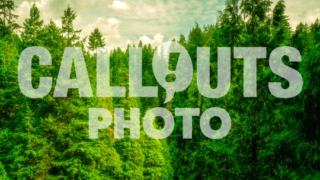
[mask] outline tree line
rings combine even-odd
[[[221,179],[320,179],[320,126],[318,109],[320,88],[320,23],[318,19],[310,25],[301,23],[293,31],[289,23],[289,18],[285,13],[285,1],[281,0],[271,9],[272,2],[268,0],[226,0],[225,9],[220,11],[216,23],[200,26],[196,23],[188,34],[172,40],[178,42],[186,48],[193,62],[193,67],[197,67],[197,47],[210,47],[211,88],[217,87],[217,47],[267,47],[267,58],[275,48],[282,46],[292,46],[299,50],[302,56],[302,63],[289,62],[287,57],[282,58],[284,63],[300,72],[304,81],[303,91],[296,97],[289,99],[279,99],[271,95],[268,89],[268,82],[281,82],[284,89],[289,86],[287,81],[273,74],[266,59],[258,60],[257,68],[258,94],[257,98],[243,98],[243,61],[239,59],[231,60],[231,86],[228,94],[222,98],[214,99],[205,98],[198,92],[195,78],[187,90],[175,94],[173,100],[164,105],[165,91],[157,82],[152,71],[152,59],[156,49],[149,44],[144,44],[140,41],[135,47],[142,47],[143,71],[143,86],[159,86],[159,98],[113,98],[80,98],[77,89],[68,90],[68,98],[53,98],[53,92],[41,99],[30,99],[21,94],[18,83],[17,69],[20,54],[26,47],[39,46],[47,48],[52,56],[52,66],[39,66],[38,57],[33,57],[32,72],[32,83],[36,89],[39,84],[39,77],[51,76],[55,85],[65,47],[81,47],[84,55],[93,91],[95,91],[96,53],[94,49],[108,45],[99,29],[95,28],[88,38],[80,38],[81,29],[76,29],[73,23],[77,15],[70,6],[66,7],[61,18],[62,23],[61,27],[51,20],[48,24],[44,23],[35,4],[30,8],[30,16],[20,25],[14,22],[18,17],[14,12],[16,7],[13,0],[0,0],[0,113],[0,179]],[[125,118],[130,120],[130,108],[140,108],[142,118],[146,111],[154,107],[165,107],[173,113],[175,108],[201,108],[201,113],[211,107],[221,107],[228,111],[232,120],[232,127],[227,137],[219,140],[210,140],[202,134],[199,125],[199,118],[193,118],[193,138],[189,140],[182,139],[182,117],[176,116],[174,132],[167,139],[159,140],[149,138],[141,128],[139,140],[129,139],[129,130],[125,132],[125,139],[115,140],[113,136],[113,126],[99,132],[99,140],[88,139],[88,107],[105,108],[109,110],[116,108],[125,108]],[[129,45],[124,51],[119,48],[113,49],[110,54],[110,80],[112,86],[125,86],[128,93],[128,77]],[[178,58],[178,54],[170,54],[169,68],[173,69]],[[213,118],[210,125],[214,129],[218,129],[220,125],[219,119]],[[154,126],[161,128],[163,122],[160,118],[155,120]],[[70,78],[77,78],[74,68]],[[172,81],[174,77],[169,77],[167,81]],[[194,77],[198,74],[194,68]]]

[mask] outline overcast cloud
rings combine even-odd
[[[113,48],[118,47],[125,48],[128,43],[133,44],[137,44],[141,39],[143,43],[149,43],[155,46],[165,41],[167,41],[177,36],[181,33],[187,35],[190,30],[196,21],[202,26],[205,24],[210,24],[215,23],[218,15],[218,10],[223,10],[224,6],[224,0],[209,0],[205,1],[201,0],[118,0],[31,0],[15,0],[17,7],[16,13],[20,16],[17,22],[22,25],[25,18],[29,17],[29,11],[34,1],[41,12],[41,17],[47,24],[51,19],[59,25],[61,25],[61,17],[68,4],[75,10],[78,15],[74,23],[76,29],[82,29],[81,36],[89,36],[91,31],[98,27],[106,40],[107,46]],[[320,18],[320,5],[319,0],[308,0],[304,1],[298,0],[286,0],[287,10],[287,14],[290,18],[290,22],[293,29],[301,22],[311,24],[316,18]]]

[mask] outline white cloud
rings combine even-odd
[[[309,0],[305,1],[297,0],[287,0],[286,2],[285,0],[286,9],[286,13],[289,17],[289,23],[290,23],[293,30],[295,30],[299,23],[308,23],[308,25],[315,22],[315,21],[318,17],[320,20],[320,4],[318,0]],[[278,1],[279,0],[273,0],[273,5],[272,9],[275,6]]]
[[[138,39],[141,40],[143,44],[149,44],[151,40],[150,39],[150,38],[145,35],[142,36]]]
[[[18,23],[22,25],[23,21],[24,23],[24,18],[29,18],[29,13],[30,15],[29,10],[31,9],[32,5],[32,3],[25,1],[21,3],[16,10],[16,12],[14,12],[20,16],[21,17],[25,17],[23,18],[19,18],[17,21]]]
[[[112,49],[117,47],[120,46],[122,47],[126,45],[126,38],[121,36],[120,32],[119,31],[119,26],[123,22],[115,18],[98,17],[94,22],[90,23],[84,27],[82,29],[82,35],[85,36],[89,36],[94,29],[97,28],[98,28],[106,42],[106,46],[110,47]]]
[[[108,18],[107,20],[109,24],[116,25],[120,24],[121,22],[121,21],[114,18]],[[98,17],[98,19],[99,19],[99,18]],[[101,18],[100,17],[100,19],[101,19]]]
[[[127,10],[131,8],[124,2],[118,1],[113,1],[113,4],[109,6],[110,8],[120,10]]]
[[[196,21],[202,26],[204,24],[210,24],[214,23],[218,15],[218,10],[223,10],[224,4],[224,0],[210,0],[206,1],[198,0],[172,0],[168,1],[148,0],[89,0],[91,1],[83,0],[14,0],[18,7],[14,12],[20,16],[17,22],[22,26],[24,19],[29,17],[29,12],[34,1],[40,11],[41,17],[47,25],[51,19],[59,26],[61,26],[61,16],[69,3],[72,9],[76,12],[78,16],[74,23],[75,29],[82,29],[82,36],[89,36],[94,29],[98,27],[106,41],[107,46],[112,48],[119,47],[124,48],[129,44],[138,44],[141,39],[145,45],[149,43],[154,47],[165,41],[170,41],[181,33],[187,35]],[[290,23],[293,29],[301,22],[310,24],[314,22],[316,18],[320,18],[320,3],[316,0],[300,1],[302,0],[287,0],[286,3],[287,8],[286,13],[290,19]],[[278,0],[274,0],[273,7]]]
[[[20,16],[18,22],[21,26],[25,18],[29,18],[29,11],[34,1],[40,11],[41,18],[47,24],[52,19],[57,25],[61,26],[61,16],[69,3],[71,7],[76,13],[77,17],[74,23],[75,29],[82,29],[81,37],[88,36],[97,26],[106,40],[107,46],[114,47],[120,46],[121,48],[126,47],[128,43],[138,43],[141,38],[144,43],[150,43],[153,47],[168,39],[168,37],[172,37],[181,33],[187,33],[194,25],[194,21],[198,21],[211,20],[205,23],[213,23],[216,11],[218,2],[218,0],[212,0],[209,8],[207,4],[199,0],[191,0],[187,2],[183,0],[168,1],[146,0],[138,0],[134,1],[124,0],[90,0],[92,1],[80,0],[75,1],[67,0],[16,0],[18,7],[17,11]],[[209,11],[214,13],[209,14],[207,12]],[[205,11],[203,8],[207,8]]]
[[[309,22],[314,23],[318,17],[319,20],[320,18],[320,8],[318,8],[310,12],[308,17],[307,20]]]
[[[53,1],[51,0],[40,0],[36,1],[24,1],[19,5],[18,6],[15,13],[19,15],[19,17],[16,22],[22,26],[25,19],[30,17],[30,10],[33,4],[35,3],[36,7],[39,9],[40,13],[40,19],[44,20],[44,22],[45,24],[52,20],[59,26],[61,26],[61,21],[60,16],[63,16],[61,15],[57,16],[56,13],[51,11],[50,4]]]
[[[143,44],[150,44],[154,47],[158,46],[159,45],[163,42],[164,37],[165,36],[160,33],[158,33],[154,35],[152,40],[150,37],[149,37],[145,35],[141,36],[139,39],[140,42],[141,40]]]

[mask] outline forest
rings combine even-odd
[[[16,6],[14,0],[0,0],[0,145],[0,179],[6,180],[15,179],[23,180],[40,179],[123,179],[143,180],[188,179],[192,180],[215,179],[320,179],[320,115],[318,107],[320,91],[320,19],[311,24],[300,23],[294,30],[290,26],[284,0],[279,0],[273,8],[271,0],[225,0],[225,9],[220,11],[216,22],[200,27],[197,22],[187,35],[182,34],[177,38],[171,40],[179,43],[187,49],[192,61],[194,70],[192,82],[186,90],[176,93],[171,101],[165,104],[166,92],[158,83],[152,70],[152,60],[156,49],[149,44],[140,43],[132,46],[142,48],[142,86],[158,86],[158,97],[129,97],[128,90],[129,44],[126,50],[117,48],[110,51],[110,81],[112,86],[126,86],[126,97],[96,97],[80,98],[78,89],[69,89],[67,97],[53,97],[55,87],[65,47],[80,47],[83,53],[92,91],[96,93],[96,48],[109,46],[97,27],[89,37],[80,38],[81,29],[74,29],[74,21],[78,14],[68,5],[61,16],[61,27],[52,21],[45,24],[35,3],[30,10],[30,16],[20,25],[14,21],[19,17],[15,14]],[[149,110],[155,107],[163,107],[175,115],[175,108],[200,108],[200,114],[212,107],[219,107],[228,111],[232,121],[231,129],[227,136],[221,139],[210,139],[201,132],[198,117],[193,117],[192,139],[184,139],[182,135],[183,129],[183,116],[175,116],[174,130],[167,139],[155,139],[148,137],[141,126],[139,139],[130,139],[127,129],[123,139],[114,139],[113,124],[108,128],[99,131],[99,139],[89,139],[89,111],[91,107],[108,109],[114,115],[113,108],[124,108],[124,117],[130,120],[130,108],[140,108],[141,118]],[[210,82],[212,89],[217,86],[217,47],[232,47],[231,57],[234,57],[233,47],[267,47],[267,58],[257,60],[257,98],[243,97],[243,59],[231,59],[231,86],[227,95],[220,98],[206,98],[199,93],[197,86],[197,47],[210,47]],[[269,91],[268,82],[281,82],[283,89],[289,86],[288,81],[274,74],[269,67],[268,57],[276,47],[289,46],[298,49],[302,57],[302,62],[290,62],[286,56],[282,58],[283,63],[299,71],[303,79],[303,89],[297,97],[284,99],[275,97]],[[52,66],[40,66],[38,56],[32,59],[32,84],[34,88],[39,87],[39,77],[53,77],[53,87],[49,94],[41,98],[28,98],[21,93],[18,81],[18,63],[22,50],[32,46],[43,47],[50,52],[52,59]],[[217,117],[210,120],[210,127],[218,130],[221,123]],[[174,69],[177,54],[170,54],[169,68]],[[154,125],[160,129],[163,125],[162,118],[156,118]],[[70,78],[78,77],[73,68]],[[171,81],[175,78],[169,76],[166,80]]]

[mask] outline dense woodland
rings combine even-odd
[[[292,31],[285,12],[285,2],[281,0],[271,9],[272,2],[268,0],[226,0],[226,7],[220,14],[215,24],[206,25],[202,28],[196,23],[187,36],[183,35],[172,41],[177,41],[187,49],[196,69],[197,47],[210,47],[211,84],[214,89],[217,83],[217,47],[267,47],[268,56],[273,49],[282,46],[291,46],[297,48],[302,55],[302,63],[291,63],[284,57],[283,62],[301,72],[304,82],[303,91],[296,97],[289,99],[280,99],[273,96],[268,89],[268,82],[282,82],[283,88],[288,87],[288,82],[276,75],[270,70],[268,59],[258,60],[257,76],[258,92],[257,98],[243,98],[243,59],[231,59],[231,87],[229,93],[222,98],[216,99],[205,98],[199,93],[195,77],[188,89],[175,94],[174,99],[164,105],[165,91],[157,82],[152,71],[152,60],[155,49],[149,44],[140,43],[135,46],[142,47],[143,58],[143,86],[159,86],[159,99],[158,98],[126,98],[80,98],[77,89],[69,90],[67,98],[53,98],[53,91],[42,99],[31,99],[22,95],[19,88],[17,70],[19,57],[23,49],[32,46],[41,46],[49,50],[53,61],[52,66],[39,66],[37,56],[33,60],[33,85],[36,89],[39,84],[39,77],[51,76],[55,85],[65,47],[82,47],[92,87],[95,92],[96,77],[96,48],[108,46],[98,29],[94,30],[88,38],[80,38],[81,29],[74,29],[73,22],[77,15],[69,5],[61,16],[62,26],[57,26],[52,20],[46,25],[40,15],[39,10],[34,4],[30,10],[30,15],[21,26],[14,21],[19,17],[14,13],[16,7],[13,0],[0,0],[0,130],[0,179],[177,179],[320,179],[320,115],[318,107],[320,99],[320,23],[318,19],[312,24],[300,24]],[[94,107],[106,108],[111,111],[115,108],[125,108],[125,118],[130,119],[130,108],[140,108],[142,117],[148,109],[155,107],[165,107],[173,113],[175,108],[200,107],[202,112],[211,107],[220,107],[228,111],[232,119],[231,131],[224,139],[213,140],[204,136],[200,130],[199,118],[193,117],[193,139],[187,140],[182,138],[182,117],[175,116],[175,130],[167,139],[159,140],[148,137],[141,126],[141,139],[128,139],[128,133],[124,139],[114,139],[113,127],[99,131],[99,140],[88,139],[88,110]],[[128,64],[129,54],[128,50],[114,49],[111,53],[111,85],[128,87]],[[219,128],[219,119],[213,119],[211,123],[212,127]],[[159,120],[155,123],[160,127],[163,121]],[[74,70],[71,77],[76,78]]]

